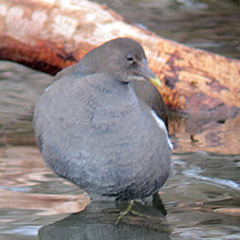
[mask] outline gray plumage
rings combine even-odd
[[[34,117],[34,126],[37,143],[43,157],[56,174],[76,184],[84,189],[91,195],[113,196],[117,199],[124,200],[143,198],[157,192],[172,172],[171,154],[172,150],[166,130],[158,124],[150,106],[147,105],[143,98],[137,97],[132,83],[135,79],[140,81],[154,76],[146,64],[146,57],[141,45],[131,39],[121,38],[106,43],[88,53],[79,63],[64,70],[56,76],[56,80],[41,96],[35,108]]]

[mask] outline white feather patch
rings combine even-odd
[[[156,121],[159,127],[165,132],[165,136],[168,142],[170,148],[173,149],[173,144],[171,142],[170,137],[169,139],[168,134],[166,126],[163,120],[159,118],[155,112],[156,111],[151,110],[151,113],[154,118]]]

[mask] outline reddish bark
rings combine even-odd
[[[163,83],[160,91],[166,104],[172,109],[191,114],[225,119],[233,115],[240,107],[240,61],[223,57],[218,55],[195,49],[161,38],[152,33],[138,27],[125,23],[123,19],[111,10],[97,4],[83,0],[77,2],[56,0],[0,0],[0,58],[17,62],[48,73],[54,74],[64,67],[71,65],[80,59],[87,52],[101,43],[113,38],[126,36],[137,40],[144,46],[149,60],[150,66]]]

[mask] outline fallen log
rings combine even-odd
[[[0,59],[9,60],[23,64],[53,75],[61,69],[78,61],[87,52],[103,42],[116,37],[129,37],[138,41],[143,45],[148,57],[150,66],[163,83],[160,91],[168,108],[198,116],[212,117],[223,120],[236,114],[240,107],[240,61],[231,59],[204,51],[191,48],[160,37],[140,27],[128,24],[118,15],[106,7],[84,0],[78,1],[44,0],[0,0]]]

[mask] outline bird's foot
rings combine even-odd
[[[117,225],[124,216],[128,214],[128,213],[132,211],[132,207],[134,203],[134,200],[131,200],[128,205],[127,208],[120,212],[120,214],[117,219],[115,225]]]

